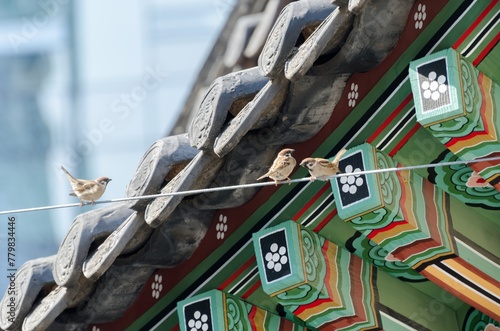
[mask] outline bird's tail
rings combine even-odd
[[[343,155],[345,154],[346,150],[344,147],[343,149],[338,152],[335,157],[333,161],[331,162],[334,164],[338,164],[338,163]]]
[[[264,174],[266,175],[263,175],[256,179],[257,180],[261,180],[267,177],[268,177],[268,173]]]
[[[75,176],[74,178],[61,164],[61,169],[65,172],[69,179],[70,178],[76,180]]]

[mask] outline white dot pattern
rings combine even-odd
[[[216,226],[216,230],[217,232],[216,236],[218,240],[223,240],[225,237],[225,233],[226,233],[228,229],[227,220],[227,216],[225,216],[221,214],[219,217],[219,220]]]
[[[162,281],[162,276],[157,274],[158,275],[155,275],[153,283],[151,285],[152,293],[152,297],[156,299],[158,299],[163,288]]]
[[[427,14],[426,11],[426,5],[420,3],[417,7],[417,11],[415,12],[413,17],[415,22],[415,29],[417,29],[418,30],[423,28],[424,20],[425,22]]]
[[[340,183],[342,184],[341,188],[342,192],[351,194],[355,194],[357,192],[358,188],[364,184],[364,181],[362,177],[360,177],[359,173],[358,175],[352,174],[352,175],[340,177]],[[353,169],[352,165],[347,165],[345,169],[345,173],[352,173],[359,172],[362,170],[359,168]]]
[[[435,101],[439,100],[440,96],[446,92],[448,88],[446,84],[446,76],[442,75],[437,76],[436,72],[432,71],[428,74],[428,81],[421,82],[421,87],[423,91],[423,97],[426,99],[431,99]]]
[[[188,323],[189,331],[200,331],[198,330],[206,331],[210,328],[207,322],[208,320],[208,316],[207,314],[203,314],[199,311],[195,311],[193,318],[188,321]]]
[[[288,262],[288,258],[286,255],[286,251],[287,253],[286,247],[282,246],[278,246],[278,244],[274,243],[270,246],[270,251],[265,255],[266,265],[266,266],[269,270],[273,270],[277,272],[281,271],[283,267],[283,265],[287,263]]]
[[[348,105],[353,108],[354,108],[356,104],[356,100],[357,100],[359,96],[358,89],[358,84],[352,83],[350,88],[350,92],[348,94]]]

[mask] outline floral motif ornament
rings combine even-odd
[[[219,216],[219,220],[216,226],[216,230],[217,232],[216,236],[218,240],[223,240],[228,229],[227,220],[227,216],[220,214]]]
[[[426,5],[421,3],[417,5],[417,10],[414,14],[415,28],[416,29],[418,30],[423,28],[423,24],[426,19],[427,15],[426,10]]]
[[[278,246],[278,244],[274,243],[270,246],[270,252],[268,252],[265,256],[266,266],[269,270],[273,270],[276,272],[280,272],[282,269],[283,265],[285,265],[288,261],[288,259],[286,253],[287,252],[286,247],[282,246]]]
[[[471,307],[469,311],[468,311],[463,324],[463,330],[474,330],[495,331],[500,331],[500,322],[496,321],[483,313]]]
[[[189,129],[189,135],[192,139],[191,143],[198,149],[208,148],[212,144],[208,140],[211,134],[212,130],[218,131],[218,128],[213,128],[213,123],[220,121],[220,119],[216,118],[215,100],[220,93],[222,88],[221,86],[222,82],[218,79],[212,83],[201,104]]]
[[[468,135],[475,130],[484,128],[482,121],[480,111],[474,111],[474,109],[480,109],[481,99],[481,94],[478,88],[474,82],[477,78],[471,65],[461,59],[460,66],[463,89],[463,98],[467,115],[459,117],[432,125],[428,128],[433,132],[433,135],[441,141],[441,143],[446,144],[452,137],[463,137]],[[429,83],[429,91],[430,91],[432,83]],[[431,91],[431,95],[436,91]],[[439,82],[437,82],[439,91]]]
[[[242,303],[237,301],[230,297],[226,297],[226,310],[227,324],[228,330],[252,330],[251,326],[249,322],[245,317],[249,315]]]
[[[320,298],[326,297],[322,292],[325,280],[327,268],[326,263],[322,254],[322,248],[325,243],[325,239],[313,233],[312,234],[306,229],[301,229],[302,248],[303,252],[306,276],[307,278],[307,283],[290,289],[277,295],[276,297],[281,305],[288,307],[289,310],[293,311],[299,306],[313,302]]]
[[[394,172],[382,172],[377,175],[380,181],[380,191],[382,195],[381,198],[383,201],[383,206],[359,217],[355,218],[350,221],[358,231],[364,232],[383,228],[394,221],[401,221],[400,210],[398,203],[401,197],[401,190],[397,182]],[[395,166],[391,159],[380,152],[376,152],[377,166],[380,168],[390,168]]]
[[[203,314],[199,311],[195,311],[193,318],[189,319],[188,323],[187,321],[187,326],[189,327],[189,331],[205,331],[209,330],[209,324],[207,323],[208,319],[208,315],[207,315],[203,313]]]
[[[467,185],[467,183],[473,174],[473,170],[464,164],[454,164],[456,165],[437,167],[428,169],[429,175],[427,180],[440,187],[452,195],[457,197],[462,201],[469,205],[487,209],[500,210],[500,192],[493,187],[489,186],[480,187]],[[432,163],[436,163],[457,161],[458,157],[451,152],[446,150],[437,157]]]
[[[404,263],[391,257],[387,250],[379,246],[374,242],[363,235],[359,232],[356,232],[355,235],[346,241],[346,248],[351,252],[385,272],[401,280],[411,282],[418,282],[427,281],[427,279]]]

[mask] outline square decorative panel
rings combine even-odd
[[[210,331],[214,330],[212,321],[211,312],[211,302],[210,298],[205,298],[194,302],[189,303],[183,307],[184,316],[184,320],[185,330],[194,331]]]
[[[353,175],[337,177],[336,179],[340,194],[340,202],[343,208],[347,207],[355,203],[358,203],[369,198],[370,196],[370,191],[366,179],[366,175],[362,174],[356,175],[355,172],[365,171],[366,167],[363,158],[363,152],[360,150],[342,159],[339,163],[340,170],[344,173],[351,173]]]
[[[416,67],[416,69],[418,76],[418,83],[420,94],[421,109],[423,114],[450,105],[451,103],[449,80],[447,69],[447,62],[445,57],[434,59],[432,62],[424,63]]]
[[[268,234],[259,238],[260,250],[264,266],[266,279],[267,283],[271,283],[291,275],[292,271],[286,234],[286,230],[284,228]]]

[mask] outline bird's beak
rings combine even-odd
[[[300,163],[300,166],[307,168],[306,165],[306,161],[305,163],[304,161]]]
[[[108,179],[108,183],[109,182],[113,179]]]

